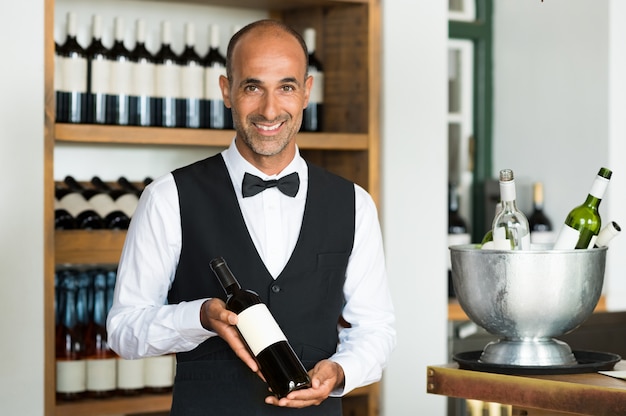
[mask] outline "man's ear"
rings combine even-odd
[[[227,77],[223,75],[220,75],[219,79],[219,83],[224,103],[227,108],[231,108],[230,93],[230,85],[229,81]]]

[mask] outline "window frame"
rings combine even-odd
[[[481,241],[482,237],[490,227],[485,217],[486,203],[486,182],[492,178],[492,128],[493,106],[493,79],[492,75],[493,67],[492,43],[493,29],[493,0],[475,0],[476,8],[476,21],[448,20],[448,38],[472,40],[474,44],[474,93],[473,106],[474,166],[473,170],[471,224],[472,241]]]

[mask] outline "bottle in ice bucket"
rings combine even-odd
[[[501,210],[496,214],[492,224],[491,237],[491,242],[488,233],[483,240],[482,249],[510,250],[526,250],[530,249],[530,237],[529,226],[527,218],[516,206],[516,191],[513,171],[510,169],[504,169],[500,171],[499,178],[501,202],[500,205]]]
[[[582,249],[592,248],[601,228],[601,218],[598,209],[611,177],[612,171],[607,168],[601,167],[594,181],[585,202],[571,210],[567,216],[553,247],[555,250]]]

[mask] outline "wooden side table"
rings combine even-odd
[[[508,375],[460,369],[457,363],[427,367],[427,393],[513,405],[513,415],[543,416],[552,415],[580,415],[611,416],[626,415],[626,381],[596,373],[549,375]],[[622,360],[615,365],[614,370],[626,371],[626,361]]]

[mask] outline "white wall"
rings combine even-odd
[[[626,173],[624,157],[626,153],[626,76],[626,44],[624,40],[626,36],[626,3],[622,0],[609,0],[609,86],[609,136],[608,155],[609,165],[615,169],[616,173],[610,184],[611,193],[606,202],[610,214],[609,219],[614,218],[622,227],[626,226]],[[626,239],[622,236],[612,242],[608,255],[606,291],[608,295],[607,306],[612,310],[626,310],[626,255]]]
[[[43,415],[43,368],[44,346],[43,311],[43,133],[44,96],[43,79],[43,0],[21,0],[3,4],[0,16],[0,37],[3,41],[2,60],[0,67],[0,193],[0,282],[2,286],[0,293],[0,328],[2,339],[0,343],[0,413],[4,415]]]
[[[607,163],[616,171],[603,208],[609,212],[606,217],[620,221],[626,197],[626,181],[620,169],[626,143],[626,96],[623,75],[626,71],[625,31],[626,7],[621,0],[563,0],[537,1],[515,0],[495,3],[495,68],[494,171],[503,166],[515,168],[527,183],[538,178],[546,182],[546,209],[557,223],[572,205],[583,198],[599,165]],[[446,361],[445,253],[431,247],[445,247],[446,202],[445,45],[447,30],[445,3],[426,0],[387,0],[383,2],[383,94],[382,133],[383,147],[382,216],[389,274],[398,317],[399,344],[385,377],[382,409],[385,416],[420,415],[445,415],[444,398],[426,394],[425,366]],[[0,38],[13,39],[19,34],[19,42],[4,42],[4,56],[21,56],[14,64],[0,66],[0,181],[3,198],[0,208],[0,259],[2,266],[0,300],[0,328],[5,337],[0,345],[0,414],[43,415],[43,41],[43,0],[9,1],[0,17]],[[609,302],[616,307],[626,308],[626,280],[620,276],[626,268],[623,252],[626,241],[622,236],[610,248]],[[167,170],[183,161],[168,159],[166,147],[157,155],[138,156]],[[413,191],[398,188],[414,178]],[[96,173],[105,176],[119,174],[118,168]],[[67,152],[58,158],[79,159]],[[88,162],[96,153],[86,148]],[[147,168],[136,175],[156,173]],[[65,174],[57,169],[55,176]]]
[[[624,75],[626,71],[626,47],[623,40],[626,35],[623,22],[626,18],[626,6],[620,0],[565,0],[535,1],[513,0],[494,4],[494,78],[493,173],[504,167],[512,167],[519,178],[520,206],[527,212],[530,207],[530,185],[532,181],[544,181],[545,210],[556,228],[560,225],[571,208],[583,202],[599,167],[610,167],[614,173],[600,209],[604,224],[614,220],[626,227],[626,171],[623,159],[626,149],[626,120],[623,115],[626,111]],[[626,310],[626,255],[626,238],[615,239],[608,252],[604,291],[610,310]]]
[[[447,362],[447,269],[446,265],[447,193],[447,51],[447,2],[426,0],[383,1],[382,154],[382,217],[389,277],[397,314],[398,345],[385,376],[383,403],[384,416],[416,415],[445,415],[445,397],[426,394],[426,366]]]

